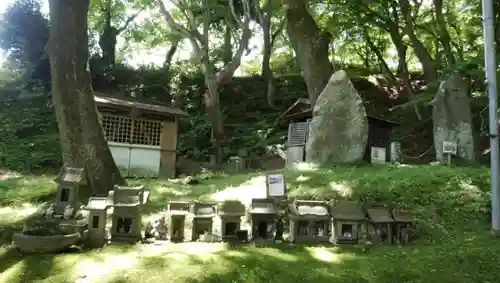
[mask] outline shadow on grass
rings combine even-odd
[[[485,242],[474,242],[477,238],[473,241],[456,244],[429,246],[409,246],[405,247],[381,246],[365,251],[351,247],[331,247],[292,245],[261,246],[257,247],[251,245],[230,247],[226,250],[218,251],[208,255],[192,253],[172,252],[142,258],[134,273],[121,274],[109,282],[133,282],[141,278],[166,282],[202,283],[263,282],[299,282],[377,283],[398,282],[421,283],[427,282],[454,283],[495,282],[500,274],[500,269],[495,265],[500,258],[500,245],[490,246],[497,240],[482,238]]]
[[[5,249],[4,253],[0,255],[0,281],[4,282],[15,283],[40,281],[49,279],[49,281],[53,281],[53,276],[66,277],[70,271],[63,266],[58,264],[55,259],[58,257],[64,256],[63,253],[39,254],[21,254],[14,248],[10,247]]]

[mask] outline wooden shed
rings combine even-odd
[[[309,133],[309,124],[312,117],[312,112],[311,105],[308,99],[298,99],[293,105],[280,116],[280,119],[286,120],[289,124],[287,147],[287,166],[297,162],[301,162],[305,160],[305,145],[307,141]],[[392,137],[392,130],[394,126],[399,125],[398,123],[367,115],[369,125],[369,129],[367,146],[364,157],[364,160],[371,163],[373,156],[378,154],[378,152],[372,152],[372,148],[379,150],[385,155],[385,162],[391,161],[391,152],[390,152]]]
[[[102,126],[110,149],[116,163],[124,175],[128,177],[160,177],[169,178],[175,175],[178,123],[179,119],[189,117],[186,113],[180,109],[148,103],[141,102],[130,99],[119,98],[96,92],[95,99],[101,118]]]

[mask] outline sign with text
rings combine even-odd
[[[371,164],[385,164],[387,159],[386,156],[386,148],[378,147],[371,147]]]
[[[275,174],[270,174],[266,175],[266,179],[267,195],[269,197],[284,197],[286,188],[285,179],[283,174],[273,173]]]
[[[446,142],[443,142],[443,153],[446,154],[451,154],[456,155],[457,153],[457,144],[453,142],[448,141],[444,141]]]

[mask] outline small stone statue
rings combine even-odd
[[[146,229],[145,237],[148,238],[154,238],[157,240],[166,240],[167,236],[167,229],[165,217],[162,217],[158,219],[148,223]]]
[[[72,218],[74,210],[70,205],[66,205],[64,209],[63,215],[63,219],[68,220]]]
[[[47,219],[49,219],[53,218],[54,212],[55,212],[53,207],[51,206],[45,211],[44,216]]]
[[[276,221],[276,231],[274,239],[275,242],[283,242],[284,225],[283,222],[282,216],[278,216],[278,217]]]
[[[156,240],[166,240],[167,236],[167,232],[166,223],[165,217],[162,217],[158,220],[157,220],[153,227],[154,231],[153,235]]]

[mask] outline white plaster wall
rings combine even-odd
[[[112,142],[108,142],[113,157],[118,167],[122,170],[126,172],[126,176],[145,177],[156,177],[159,175],[161,151],[159,146],[135,145]]]

